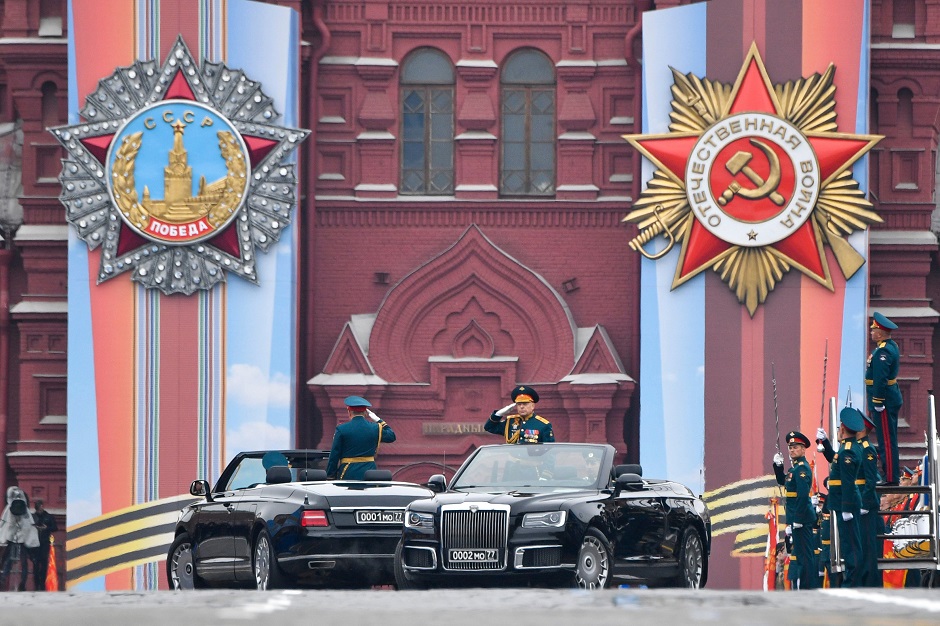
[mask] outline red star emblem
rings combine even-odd
[[[642,246],[658,234],[681,244],[673,289],[708,268],[715,268],[753,313],[783,274],[793,266],[831,290],[832,284],[823,244],[831,246],[843,272],[849,278],[865,261],[844,239],[860,223],[881,222],[851,176],[850,167],[881,139],[877,136],[835,133],[833,65],[822,76],[818,74],[775,92],[756,46],[752,46],[733,87],[673,72],[675,78],[672,122],[669,134],[624,136],[628,141],[656,165],[658,171],[625,220],[639,224],[641,233],[630,246],[654,259]],[[765,257],[763,262],[755,262],[750,251]],[[851,227],[843,218],[848,214],[855,218]]]

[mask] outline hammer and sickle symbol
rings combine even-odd
[[[741,186],[737,181],[732,181],[718,200],[719,205],[725,206],[736,194],[746,198],[754,200],[769,197],[777,206],[784,206],[785,198],[776,191],[780,183],[781,173],[779,158],[772,148],[762,141],[755,139],[750,139],[750,143],[760,149],[765,155],[770,165],[770,171],[767,179],[765,180],[748,166],[754,155],[750,152],[742,151],[738,152],[726,162],[725,167],[733,176],[742,173],[757,187],[752,189]]]

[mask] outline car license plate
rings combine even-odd
[[[356,524],[392,524],[403,525],[403,510],[356,510]]]
[[[451,549],[449,553],[450,562],[497,562],[497,549]]]

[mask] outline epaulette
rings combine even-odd
[[[851,449],[852,444],[851,441],[845,441],[845,449],[847,450]]]
[[[550,421],[538,415],[536,415],[535,418],[545,424],[550,424]]]
[[[862,444],[863,448],[868,448],[870,444],[869,443],[868,441],[863,441]]]
[[[879,342],[877,347],[880,348],[884,348],[886,345],[886,341],[882,341],[880,342]]]

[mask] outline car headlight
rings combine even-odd
[[[405,527],[412,528],[417,528],[434,529],[434,518],[432,514],[422,513],[411,511],[406,511],[405,516]]]
[[[537,513],[531,513],[525,514],[522,524],[523,528],[559,528],[564,526],[566,521],[566,511],[553,511],[555,512]]]

